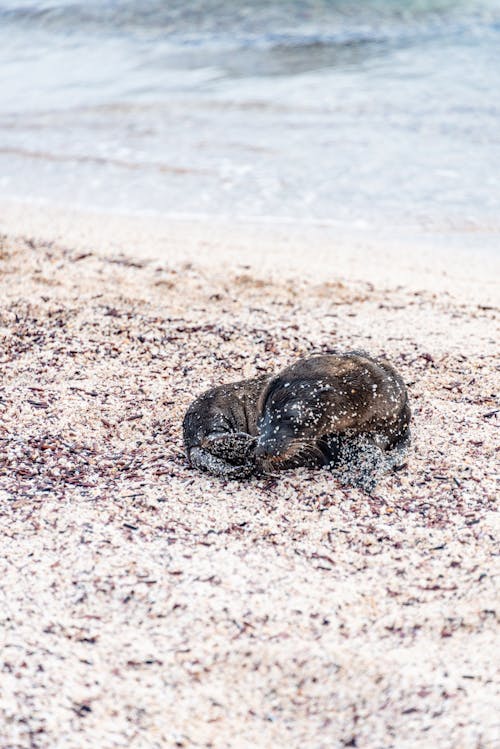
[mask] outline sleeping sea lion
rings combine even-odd
[[[340,478],[346,482],[372,490],[380,473],[403,462],[406,448],[409,442],[410,411],[406,388],[400,375],[387,361],[375,359],[363,353],[354,352],[341,355],[321,355],[299,360],[270,380],[260,398],[258,424],[259,433],[255,450],[256,465],[265,471],[301,466],[326,467],[338,470]]]
[[[202,395],[189,408],[184,421],[184,442],[191,465],[227,478],[244,478],[258,471],[266,472],[302,466],[334,468],[343,482],[372,490],[381,473],[402,463],[409,440],[410,411],[404,382],[394,368],[387,362],[375,359],[363,353],[352,352],[338,355],[321,355],[299,360],[275,376],[268,375],[215,388]]]

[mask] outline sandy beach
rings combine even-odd
[[[233,748],[493,749],[498,743],[498,676],[493,652],[498,645],[498,522],[496,518],[499,405],[497,269],[491,256],[470,258],[459,249],[438,252],[424,236],[419,251],[402,245],[398,237],[336,236],[331,227],[302,227],[133,219],[3,203],[0,213],[0,524],[1,615],[0,742],[1,749],[214,747]],[[386,356],[406,378],[413,412],[413,443],[405,469],[387,476],[372,495],[342,487],[330,473],[302,469],[242,482],[224,482],[191,470],[182,451],[181,422],[190,400],[212,385],[283,367],[301,355],[354,348]]]

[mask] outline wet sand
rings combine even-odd
[[[0,745],[11,747],[271,747],[490,748],[498,735],[498,686],[493,651],[497,638],[498,593],[494,583],[498,545],[495,462],[498,439],[498,313],[491,300],[492,276],[482,268],[441,275],[425,265],[427,255],[373,275],[374,259],[359,243],[353,267],[345,241],[326,271],[311,261],[321,250],[321,231],[291,257],[302,236],[261,227],[252,234],[263,239],[253,254],[250,232],[244,240],[218,228],[207,237],[199,226],[165,229],[149,242],[147,222],[121,237],[118,219],[91,222],[61,214],[60,222],[19,209],[0,219],[0,324],[2,376],[0,384],[1,615]],[[180,422],[191,398],[213,384],[279,368],[305,353],[356,348],[390,358],[408,384],[414,416],[413,444],[406,468],[385,478],[373,496],[341,487],[330,473],[302,469],[240,483],[226,482],[190,470],[182,451]]]

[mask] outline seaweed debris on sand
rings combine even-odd
[[[0,452],[2,643],[0,718],[2,745],[19,747],[170,746],[235,746],[490,747],[495,741],[495,664],[491,656],[497,632],[494,578],[496,485],[492,471],[498,424],[495,311],[454,297],[338,282],[323,285],[297,280],[264,282],[249,270],[213,272],[194,265],[167,265],[73,249],[24,238],[4,237],[0,247]],[[414,412],[413,445],[408,469],[386,478],[373,497],[338,484],[325,472],[292,471],[280,477],[225,483],[190,470],[182,451],[181,420],[192,395],[215,383],[277,368],[307,353],[354,346],[390,357],[409,385]]]

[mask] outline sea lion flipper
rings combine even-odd
[[[220,477],[228,479],[241,479],[246,478],[254,472],[254,463],[250,462],[243,463],[239,465],[233,465],[203,448],[196,447],[191,449],[189,453],[189,459],[192,466],[198,469],[203,470]]]
[[[253,459],[256,443],[256,438],[252,437],[248,434],[243,432],[233,432],[235,433],[217,434],[211,435],[204,440],[203,447],[213,455],[231,464],[238,465],[244,464]]]
[[[400,470],[404,465],[408,456],[408,454],[411,442],[411,437],[410,430],[408,429],[403,439],[401,440],[389,451],[385,455],[388,470]]]
[[[328,467],[334,468],[338,467],[337,475],[343,484],[355,486],[371,494],[383,474],[396,470],[403,465],[407,456],[410,439],[409,430],[405,438],[389,450],[382,449],[377,442],[376,436],[359,435],[343,439],[339,444],[337,463]]]
[[[339,451],[339,466],[337,474],[341,482],[347,486],[354,486],[364,490],[368,493],[372,493],[380,477],[388,469],[384,453],[367,435],[358,435],[342,441]]]

